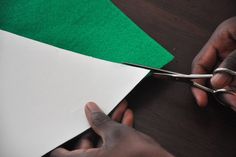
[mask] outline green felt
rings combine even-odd
[[[110,61],[117,62],[124,62],[140,64],[155,67],[161,67],[173,59],[173,56],[169,53],[161,46],[144,32],[125,15],[109,0],[0,0],[0,29],[4,30],[39,41],[62,48],[83,54]]]

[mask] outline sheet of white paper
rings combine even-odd
[[[111,111],[134,87],[149,71],[101,60],[78,54],[25,38],[0,30],[0,157],[38,157],[43,155],[54,148],[81,133],[89,127],[84,112],[84,106],[86,102],[91,101],[95,102],[107,113]]]

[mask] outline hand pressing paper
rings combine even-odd
[[[0,30],[0,129],[0,157],[39,157],[81,133],[89,127],[84,114],[84,104],[89,101],[93,101],[101,105],[101,107],[107,114],[120,102],[149,71],[97,59],[78,54],[41,43],[9,33]]]

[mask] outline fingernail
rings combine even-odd
[[[86,104],[86,108],[91,112],[100,112],[101,111],[99,107],[94,103],[93,102],[89,102]]]
[[[230,75],[225,74],[221,73],[222,74],[216,74],[212,77],[211,82],[212,86],[216,88],[221,88],[225,86],[230,83],[232,78],[231,79]]]

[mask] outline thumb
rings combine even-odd
[[[103,141],[105,138],[105,137],[111,129],[108,128],[112,128],[116,123],[109,118],[95,103],[91,102],[90,102],[86,104],[85,109],[86,116],[90,125],[95,132],[102,137]]]
[[[219,89],[217,88],[222,88],[228,85],[232,82],[234,81],[233,75],[231,75],[228,73],[221,71],[220,71],[215,74],[214,75],[211,79],[211,83],[214,88]],[[229,69],[233,71],[236,71],[236,50],[235,50],[229,55],[228,55],[220,65],[219,68],[225,68]]]

